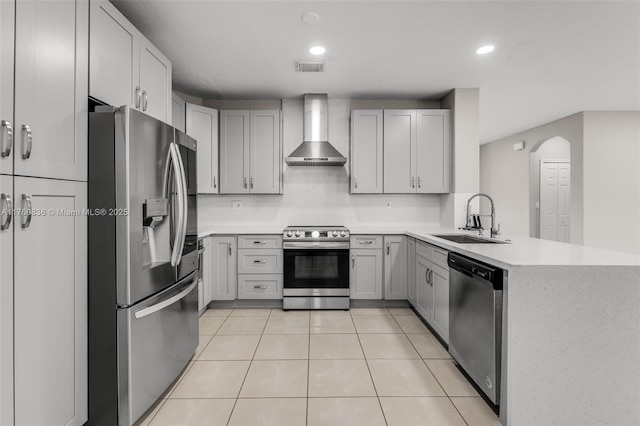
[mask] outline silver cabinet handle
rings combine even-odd
[[[140,87],[136,86],[135,89],[135,108],[140,108],[141,102],[141,92]]]
[[[432,287],[433,285],[433,270],[430,270],[429,273],[429,283],[430,283]]]
[[[358,181],[357,177],[354,177],[354,186],[357,190],[358,186]]]
[[[429,283],[429,268],[427,268],[425,272],[425,280],[428,285]]]
[[[418,188],[421,188],[421,178],[422,177],[418,176]]]
[[[11,152],[13,144],[13,130],[10,122],[2,119],[1,124],[2,129],[6,129],[6,133],[5,131],[2,132],[1,141],[2,150],[0,153],[0,157],[8,157]],[[7,141],[5,146],[4,137],[5,132]]]
[[[27,214],[26,215],[26,219],[23,219],[21,226],[24,229],[28,228],[30,224],[32,216],[32,203],[31,196],[26,194],[22,194],[22,210],[26,209]],[[26,208],[25,206],[26,203]]]
[[[247,179],[248,178],[244,177],[243,182],[243,186],[246,190],[247,188]]]
[[[254,289],[267,289],[267,285],[254,285]]]
[[[369,245],[373,244],[373,241],[371,240],[359,240],[358,243],[364,245]]]
[[[22,141],[23,148],[22,157],[24,159],[29,159],[32,151],[32,131],[30,127],[30,126],[23,124],[22,127],[23,132],[22,133],[23,136]],[[26,151],[25,149],[24,136],[26,133]]]
[[[388,242],[386,245],[386,254],[389,255],[390,253],[390,245]]]
[[[214,176],[213,179],[213,188],[217,188],[216,180],[216,176]]]
[[[228,248],[229,256],[233,255],[232,254],[232,248],[230,243],[226,244],[228,245]]]
[[[356,267],[355,266],[355,255],[352,255],[352,268]]]
[[[250,188],[253,189],[254,187],[254,179],[252,176],[250,179]]]
[[[12,200],[9,194],[2,193],[0,196],[0,206],[4,202],[6,205],[7,218],[0,226],[0,230],[4,231],[8,229],[11,223],[12,219],[13,211],[13,207]]]
[[[415,177],[412,177],[411,180],[411,184],[412,188],[415,188]]]
[[[267,263],[266,260],[254,260],[253,263],[256,264],[265,264]]]
[[[148,98],[146,90],[142,90],[141,92],[142,98],[142,111],[146,111],[147,110],[148,102]]]
[[[262,245],[266,244],[266,241],[262,241],[257,240],[253,241],[253,244],[256,245]]]

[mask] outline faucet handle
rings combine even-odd
[[[492,229],[492,234],[496,236],[500,235],[500,224],[498,224],[496,229]]]

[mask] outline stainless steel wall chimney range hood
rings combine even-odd
[[[328,103],[326,94],[304,94],[304,138],[303,143],[294,150],[285,160],[289,166],[341,166],[346,163],[347,158],[341,155],[328,141]]]

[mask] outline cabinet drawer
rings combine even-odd
[[[282,235],[242,235],[238,237],[238,248],[244,249],[245,248],[256,248],[260,249],[269,248],[282,248]]]
[[[448,251],[446,250],[434,247],[433,250],[433,255],[432,259],[434,263],[439,265],[447,269],[448,271],[448,262],[447,264]]]
[[[282,249],[238,249],[238,273],[270,273],[283,274],[283,253]]]
[[[426,243],[418,241],[416,245],[416,252],[421,255],[429,259],[433,259],[433,253],[434,247]]]
[[[378,249],[382,248],[383,243],[382,242],[383,239],[382,236],[370,235],[361,235],[357,236],[350,236],[350,248],[353,249],[366,249],[364,248]]]
[[[279,274],[240,274],[238,277],[238,299],[279,299],[283,297],[283,275]]]

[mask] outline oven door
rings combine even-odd
[[[314,249],[284,249],[284,273],[283,296],[349,296],[349,249]]]

